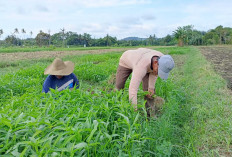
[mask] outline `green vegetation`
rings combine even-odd
[[[65,57],[64,60],[70,60],[76,63],[74,72],[80,81],[80,89],[71,91],[67,90],[60,92],[54,90],[49,94],[41,93],[43,81],[47,77],[42,74],[46,66],[51,63],[52,59],[48,59],[33,61],[16,62],[9,64],[3,62],[0,69],[10,68],[11,65],[19,68],[12,69],[11,73],[4,72],[0,77],[0,156],[7,156],[11,155],[16,156],[161,156],[216,156],[225,155],[230,153],[232,134],[230,116],[232,112],[230,95],[227,92],[225,81],[218,75],[213,70],[208,62],[202,56],[198,50],[192,47],[176,48],[178,47],[157,48],[165,54],[172,54],[176,63],[176,66],[167,82],[163,82],[158,78],[156,87],[157,95],[165,98],[166,102],[160,115],[156,118],[147,119],[144,106],[145,103],[143,99],[144,93],[140,87],[138,97],[140,112],[135,112],[128,101],[128,92],[129,80],[127,81],[125,90],[121,91],[114,91],[114,81],[120,53],[110,53],[106,54],[73,56]]]
[[[232,43],[232,28],[228,27],[219,26],[214,29],[208,30],[207,32],[203,31],[196,30],[193,25],[186,25],[188,26],[178,27],[173,33],[161,38],[157,38],[155,34],[150,35],[146,38],[130,37],[120,40],[107,34],[105,37],[97,39],[91,37],[91,35],[87,33],[79,34],[70,31],[66,31],[63,27],[60,32],[51,35],[49,29],[48,33],[41,31],[33,38],[32,36],[33,32],[31,32],[27,35],[28,37],[30,33],[30,37],[25,38],[26,30],[22,28],[21,33],[16,27],[13,34],[7,36],[4,40],[0,40],[0,47],[10,47],[14,46],[21,47],[33,47],[37,46],[41,47],[46,46],[48,50],[52,50],[58,47],[69,47],[73,46],[78,47],[106,47],[111,46],[109,47],[138,46],[170,46],[177,45],[181,46],[188,45],[216,45],[220,44],[220,45],[224,44],[231,45]],[[4,33],[2,29],[0,29],[0,38]]]

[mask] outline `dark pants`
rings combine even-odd
[[[117,70],[116,77],[116,88],[119,90],[124,88],[125,87],[125,83],[129,76],[132,72],[132,69],[129,69],[119,65]],[[154,98],[150,98],[146,96],[143,98],[147,101],[146,102],[145,106],[147,111],[147,116],[150,117],[151,115],[151,110],[153,110],[154,106]],[[149,74],[147,73],[142,80],[143,84],[143,91],[148,91],[148,84],[149,78]],[[155,94],[155,89],[154,92]]]

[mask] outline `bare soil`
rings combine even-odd
[[[202,53],[206,58],[208,60],[215,65],[214,66],[214,67],[217,72],[222,75],[223,78],[227,80],[228,84],[228,88],[232,89],[232,46],[207,46],[203,47],[199,47]]]
[[[29,52],[25,52],[7,53],[0,53],[0,62],[3,61],[15,61],[19,60],[36,59],[46,58],[63,57],[69,55],[73,55],[90,54],[96,54],[112,52],[122,52],[133,48],[120,48],[116,49],[109,49],[93,50],[89,50],[71,51],[47,51]]]

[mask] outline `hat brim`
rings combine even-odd
[[[159,68],[158,69],[158,75],[161,79],[166,80],[168,79],[169,73],[166,73]]]
[[[75,66],[73,62],[69,61],[65,61],[64,64],[65,64],[65,68],[60,70],[55,70],[57,71],[52,70],[52,64],[47,67],[44,72],[45,75],[49,74],[50,75],[61,75],[65,76],[71,74],[74,70],[74,66]]]

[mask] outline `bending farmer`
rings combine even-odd
[[[52,62],[52,64],[48,66],[45,70],[44,75],[49,74],[44,83],[43,86],[42,92],[44,92],[46,93],[50,91],[50,88],[55,89],[57,88],[58,91],[64,90],[64,89],[68,88],[71,90],[75,87],[77,90],[79,87],[79,82],[76,76],[72,73],[74,69],[74,63],[70,61],[65,61],[64,63],[61,59],[57,58]]]
[[[132,72],[132,76],[129,87],[129,98],[132,103],[134,106],[135,110],[137,110],[137,93],[141,80],[143,83],[143,89],[144,91],[148,91],[150,93],[144,98],[147,99],[153,99],[152,96],[155,92],[155,83],[157,79],[157,75],[163,79],[166,80],[168,77],[169,73],[174,67],[174,62],[171,56],[169,55],[164,55],[160,52],[158,51],[145,48],[140,48],[138,49],[125,51],[122,55],[120,59],[119,64],[117,71],[116,78],[116,88],[119,90],[124,88],[126,80]],[[151,107],[146,104],[146,108]]]

